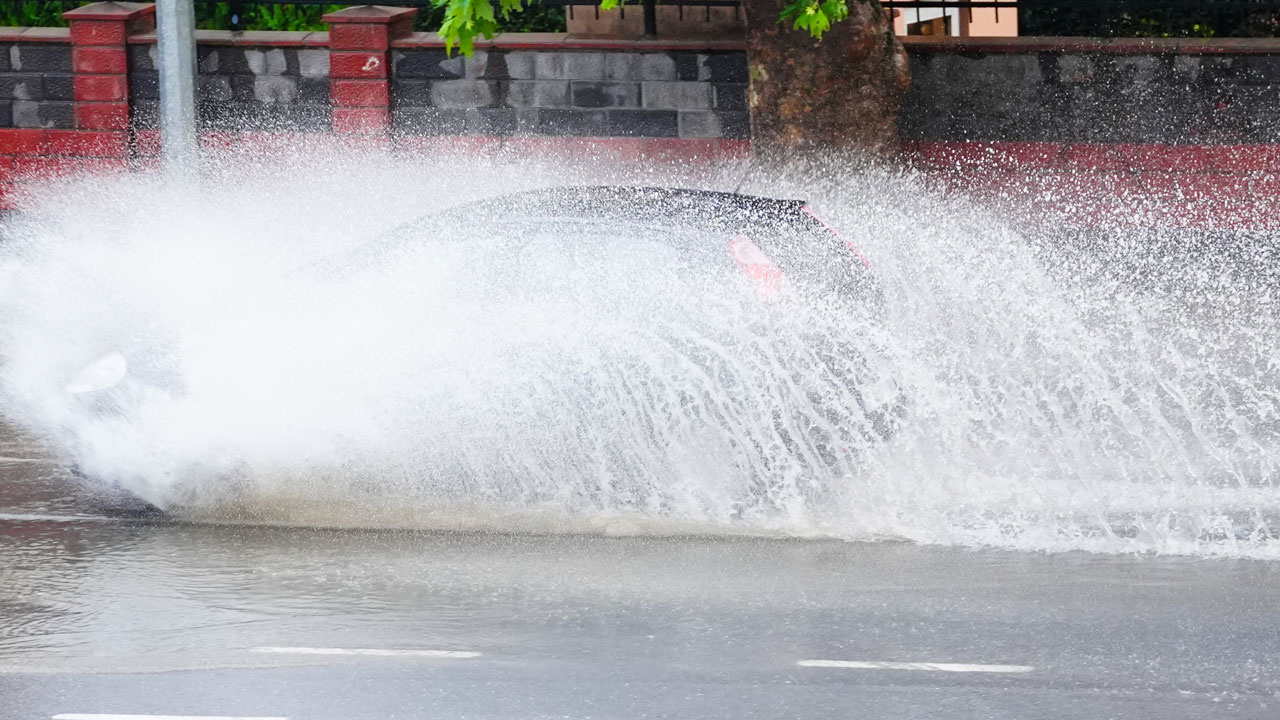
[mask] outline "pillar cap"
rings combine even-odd
[[[372,5],[364,5],[345,8],[334,12],[323,15],[322,20],[327,23],[394,24],[413,17],[419,12],[416,8],[402,8]]]
[[[85,20],[103,20],[126,21],[154,15],[157,7],[151,3],[117,2],[99,2],[70,10],[63,13],[62,17],[68,21]]]

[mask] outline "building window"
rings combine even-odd
[[[946,15],[932,19],[913,23],[908,23],[906,27],[907,35],[932,36],[948,36],[951,34],[950,27],[950,18]]]

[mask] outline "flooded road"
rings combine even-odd
[[[1137,718],[1274,717],[1280,710],[1280,566],[1254,561],[961,550],[894,543],[680,537],[550,536],[288,529],[141,520],[103,515],[63,466],[33,445],[5,434],[0,447],[0,720],[103,714],[318,718],[453,717],[496,718],[828,718],[858,716],[886,718],[1127,717]]]

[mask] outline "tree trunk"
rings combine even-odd
[[[848,0],[849,17],[834,24],[819,42],[806,32],[778,22],[783,0],[741,0],[746,19],[751,139],[757,159],[784,161],[806,153],[854,150],[877,155],[890,153],[897,147],[897,113],[910,81],[908,62],[904,48],[894,35],[891,21],[877,0]]]

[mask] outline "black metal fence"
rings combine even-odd
[[[1016,12],[1019,34],[1031,36],[1168,37],[1280,37],[1280,3],[1275,0],[1015,0],[1011,3],[986,0],[885,0],[882,5],[903,12],[910,23],[913,10],[918,20],[924,17],[922,11],[939,9],[967,14],[971,21],[974,9],[992,9],[997,15]]]
[[[1019,34],[1037,36],[1159,37],[1164,36],[1237,37],[1280,37],[1280,0],[1014,0],[1006,3],[995,0],[883,0],[884,7],[903,13],[910,23],[913,11],[918,19],[940,9],[951,15],[991,9],[999,15],[1016,12]],[[320,16],[327,9],[343,6],[330,0],[197,0],[197,14],[203,25],[245,30],[251,14],[255,29],[318,29]],[[61,12],[87,3],[81,0],[0,0],[0,25],[59,25]],[[513,18],[510,30],[544,30],[561,21],[560,11],[599,13],[598,0],[528,0],[530,10]],[[704,12],[709,20],[713,7],[739,8],[738,0],[632,0],[620,8],[622,13],[641,12],[646,35],[659,35],[657,5],[678,6],[681,19],[688,12]],[[420,27],[430,29],[441,13],[432,0],[375,0],[378,4],[420,7],[424,12]],[[268,8],[272,11],[249,13],[250,8]],[[294,8],[292,12],[275,12],[282,8]]]
[[[1071,0],[1067,2],[1051,2],[1047,0],[1022,0],[1019,4],[1020,35],[1042,35],[1124,37],[1190,36],[1195,37],[1280,37],[1280,3],[1275,0],[1141,0]]]

